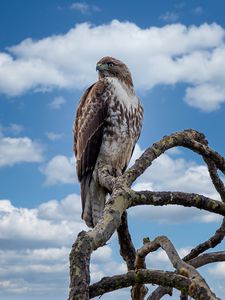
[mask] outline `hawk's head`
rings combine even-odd
[[[127,66],[121,61],[117,59],[107,56],[108,57],[104,57],[97,63],[96,70],[100,71],[99,72],[99,78],[110,77],[115,77],[126,83],[128,86],[133,87],[133,84],[131,74]]]

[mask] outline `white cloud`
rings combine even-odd
[[[63,136],[63,134],[62,133],[50,132],[46,132],[45,134],[48,138],[49,140],[54,141],[60,140]]]
[[[77,194],[72,194],[59,201],[53,200],[43,203],[37,207],[32,209],[15,207],[9,200],[0,200],[0,239],[1,243],[0,256],[0,296],[4,299],[5,294],[13,296],[17,299],[28,299],[31,294],[35,300],[37,296],[50,299],[60,299],[65,298],[68,292],[69,280],[69,252],[78,232],[88,229],[80,217],[81,209],[81,203],[80,198]],[[94,252],[91,258],[91,274],[92,282],[97,280],[104,276],[127,271],[125,265],[114,261],[112,250],[107,244]]]
[[[206,196],[219,198],[218,197],[213,186],[206,166],[204,165],[199,165],[195,162],[191,160],[187,160],[183,158],[176,157],[175,155],[180,153],[180,149],[177,153],[175,147],[174,151],[168,151],[160,156],[160,157],[153,161],[152,165],[141,175],[135,184],[135,189],[139,190],[143,185],[148,184],[152,186],[154,190],[171,190],[176,191],[178,190],[186,192],[194,192],[202,194]],[[136,145],[136,149],[132,157],[132,162],[134,162],[143,152],[139,145]]]
[[[72,193],[60,201],[54,200],[49,201],[42,204],[37,208],[33,209],[21,208],[14,207],[9,200],[0,200],[0,238],[2,241],[2,245],[7,243],[7,241],[13,240],[18,241],[14,243],[15,246],[17,242],[20,246],[31,245],[35,246],[48,244],[49,245],[70,245],[77,233],[86,227],[80,217],[81,213],[81,205],[80,196]]]
[[[14,294],[20,294],[29,291],[29,288],[27,287],[25,282],[20,280],[4,280],[0,281],[0,290],[3,291],[10,292]]]
[[[223,84],[225,77],[225,60],[224,29],[216,24],[203,24],[199,26],[191,26],[187,27],[181,24],[167,25],[161,28],[153,27],[142,29],[131,22],[120,22],[115,20],[108,24],[95,26],[85,23],[76,26],[63,35],[52,36],[36,41],[28,38],[19,44],[9,48],[7,53],[0,53],[0,91],[8,95],[14,96],[30,90],[54,88],[75,88],[82,89],[96,80],[95,67],[96,62],[103,56],[110,55],[120,58],[128,64],[132,72],[136,87],[147,90],[159,84],[175,84],[184,81],[188,86],[185,99],[187,103],[204,110],[207,102],[208,111],[217,108],[225,99]],[[207,98],[206,86],[210,87],[211,92]],[[196,92],[200,93],[200,97],[197,97]],[[124,45],[121,49],[121,41]]]
[[[58,155],[54,157],[46,164],[46,165],[41,168],[42,173],[46,176],[46,182],[45,180],[46,185],[63,184],[72,184],[77,182],[76,174],[75,159],[73,155],[71,158],[62,155]]]
[[[37,214],[41,219],[50,220],[61,220],[61,221],[65,220],[78,221],[82,222],[80,218],[81,212],[81,203],[80,196],[75,194],[71,194],[66,197],[60,201],[55,200],[51,200],[47,202],[45,202],[38,207],[38,211]]]
[[[133,217],[157,222],[158,223],[170,223],[174,224],[177,223],[206,222],[204,223],[213,222],[217,222],[223,219],[217,215],[212,215],[208,213],[198,209],[194,208],[185,207],[177,205],[169,205],[167,206],[155,206],[157,207],[151,206],[138,206],[129,210],[130,212],[130,216]]]
[[[43,203],[37,207],[32,209],[15,207],[9,200],[0,200],[0,239],[1,243],[0,256],[0,296],[4,299],[6,294],[17,299],[30,299],[30,294],[35,299],[45,298],[58,300],[67,297],[69,282],[69,265],[68,261],[71,246],[75,239],[78,232],[87,229],[83,221],[80,220],[81,204],[80,197],[75,194],[71,194],[61,200],[52,200]],[[111,248],[107,244],[94,252],[91,258],[91,279],[93,283],[104,276],[109,276],[126,272],[126,266],[124,263],[116,262]],[[160,268],[161,265],[164,268],[171,268],[165,253],[161,250],[148,256],[147,261],[150,267]],[[104,299],[129,298],[129,289],[105,295]],[[182,257],[188,252],[189,248],[179,249],[179,253]]]
[[[218,109],[223,102],[224,102],[225,88],[222,86],[214,84],[203,84],[193,87],[187,88],[185,97],[185,101],[191,106],[199,108],[206,112],[208,111],[212,111]]]
[[[92,263],[97,264],[103,264],[107,263],[110,258],[111,260],[112,253],[112,249],[108,246],[103,246],[105,247],[101,247],[97,249],[97,250],[93,252],[93,254],[91,258]]]
[[[96,12],[100,11],[100,8],[98,6],[94,5],[90,5],[85,2],[75,2],[71,4],[70,8],[74,10],[76,10],[85,15],[86,14],[90,14],[92,12]]]
[[[219,200],[219,196],[216,191],[212,183],[206,165],[199,165],[192,161],[176,157],[176,151],[168,151],[155,160],[152,164],[134,184],[133,189],[139,191],[143,190],[162,191],[178,191],[198,193]],[[199,210],[195,208],[191,208],[175,205],[162,207],[142,206],[135,207],[129,210],[132,217],[136,217],[143,218],[160,222],[172,223],[181,222],[213,222],[218,221],[222,218],[218,215]],[[132,163],[138,158],[143,151],[137,144],[132,159]],[[178,150],[178,156],[180,153]],[[224,176],[222,178],[224,181]]]
[[[66,103],[66,99],[64,97],[60,96],[56,97],[55,97],[53,101],[50,103],[49,104],[49,105],[51,109],[55,109],[56,110],[62,108],[60,107]]]
[[[223,278],[224,280],[225,276],[225,262],[218,262],[220,263],[216,263],[213,267],[208,270],[208,272],[219,278]]]
[[[173,270],[173,268],[172,264],[169,259],[166,253],[163,249],[160,248],[158,251],[155,251],[149,254],[146,258],[146,262],[148,267],[158,269],[162,269]],[[190,247],[180,248],[178,249],[175,244],[174,246],[178,253],[181,258],[188,254],[192,248]]]
[[[68,290],[69,264],[69,254],[73,243],[78,233],[82,230],[87,230],[86,226],[80,217],[81,211],[81,206],[80,195],[72,194],[59,201],[53,200],[43,203],[37,207],[32,209],[15,207],[9,200],[0,200],[0,239],[1,243],[0,256],[0,287],[1,285],[0,297],[4,298],[6,293],[10,295],[16,294],[16,299],[20,299],[19,296],[21,294],[22,299],[29,299],[30,294],[34,300],[39,295],[51,299],[54,294],[54,299],[60,299],[65,298]],[[97,263],[111,259],[111,251],[107,246],[105,250],[101,249],[95,258]]]
[[[10,138],[12,137],[1,137],[0,135],[0,167],[7,166],[11,166],[17,163],[28,162],[41,162],[43,159],[43,147],[40,143],[32,141],[30,138],[26,137]]]

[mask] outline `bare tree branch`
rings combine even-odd
[[[225,261],[225,251],[220,251],[218,252],[206,253],[194,258],[187,262],[196,268],[198,268],[210,263],[220,262]]]
[[[178,273],[185,276],[198,282],[199,286],[201,286],[208,290],[209,295],[211,292],[207,284],[200,274],[198,273],[194,267],[184,262],[179,256],[175,248],[171,242],[167,237],[163,236],[155,238],[153,241],[147,243],[137,251],[136,265],[141,268],[143,264],[144,259],[148,253],[155,251],[160,247],[165,251],[174,268],[176,269]],[[214,297],[213,293],[210,297]]]
[[[182,205],[186,207],[194,207],[215,213],[220,215],[225,216],[225,204],[219,201],[206,197],[202,195],[192,193],[176,192],[162,192],[142,191],[138,192],[131,190],[127,190],[127,197],[129,197],[129,207],[140,205],[152,205],[156,206],[171,205]]]
[[[72,248],[70,255],[70,278],[71,282],[70,287],[69,299],[89,299],[90,270],[89,272],[91,249],[91,241],[84,231],[79,234],[77,239]],[[82,298],[78,295],[82,295]]]
[[[136,252],[129,232],[127,220],[127,212],[125,211],[122,216],[121,219],[121,224],[118,228],[117,230],[118,238],[120,246],[120,253],[127,265],[128,271],[133,270],[135,270],[135,262]],[[131,290],[131,296],[133,300],[140,300],[144,299],[145,295],[147,294],[148,290],[145,286],[140,284],[136,284]]]
[[[209,173],[212,181],[217,191],[220,195],[223,202],[225,202],[225,188],[223,182],[220,178],[217,172],[217,168],[215,162],[208,158],[204,158],[204,160],[206,163],[207,164]]]
[[[216,246],[224,239],[225,233],[225,218],[224,218],[222,223],[213,236],[208,239],[208,240],[200,244],[193,249],[192,249],[190,253],[183,258],[184,261],[188,261],[193,258],[198,256],[201,252],[202,253],[207,250]],[[216,166],[214,162],[210,159],[208,158],[203,158],[206,163],[208,167],[208,169],[212,182],[213,183],[223,202],[225,202],[225,189],[224,185],[222,181],[218,175]]]
[[[218,262],[225,261],[225,251],[221,251],[219,252],[215,252],[204,254],[201,255],[188,261],[188,264],[192,265],[193,267],[198,268],[208,264]],[[164,295],[169,294],[171,297],[172,295],[172,288],[164,287],[160,286],[146,299],[149,300],[156,300],[161,299]]]
[[[225,219],[224,217],[222,224],[212,237],[208,240],[203,243],[200,244],[193,249],[192,249],[190,253],[186,255],[183,259],[185,261],[189,261],[205,251],[216,246],[224,239],[225,233]]]
[[[191,130],[186,130],[182,132],[178,132],[174,133],[169,136],[165,136],[163,139],[156,143],[151,147],[146,150],[130,169],[124,173],[124,177],[125,177],[127,181],[127,185],[129,186],[150,166],[154,160],[167,150],[174,147],[178,146],[182,146],[190,149],[204,157],[209,158],[215,162],[216,167],[224,173],[225,171],[225,161],[223,157],[213,150],[206,145],[205,139],[204,135],[194,130],[190,129]]]
[[[118,238],[120,246],[120,253],[127,265],[128,272],[130,270],[134,270],[135,268],[134,262],[135,264],[136,251],[133,244],[130,233],[129,232],[127,220],[127,212],[124,212],[121,219],[121,225],[119,226],[117,230]]]
[[[212,181],[224,201],[225,197],[225,190],[222,182],[217,173],[217,168],[225,174],[225,161],[223,157],[208,146],[203,134],[190,129],[182,132],[178,132],[165,137],[146,150],[133,166],[122,175],[118,177],[112,176],[109,166],[99,166],[98,178],[101,185],[108,189],[111,193],[111,197],[105,207],[103,216],[95,227],[95,228],[87,232],[81,232],[73,246],[70,256],[70,289],[69,300],[89,300],[89,295],[93,297],[119,288],[131,286],[141,286],[146,283],[150,283],[164,286],[170,293],[172,288],[176,288],[183,293],[199,299],[218,299],[210,290],[208,286],[198,272],[194,269],[204,264],[224,260],[224,252],[198,255],[221,242],[224,236],[224,220],[222,225],[210,239],[194,248],[185,260],[188,260],[188,264],[180,259],[175,249],[167,240],[160,238],[144,245],[134,265],[135,250],[129,232],[125,213],[127,208],[139,205],[150,205],[159,206],[172,204],[181,205],[187,207],[194,207],[218,214],[225,217],[225,203],[205,197],[201,195],[191,193],[173,192],[152,192],[148,191],[136,192],[130,189],[131,184],[151,165],[154,160],[167,150],[173,147],[182,146],[190,149],[203,157],[207,164]],[[105,278],[90,287],[90,257],[93,251],[102,246],[106,243],[115,231],[118,230],[118,234],[121,250],[121,254],[127,264],[129,270],[126,274]],[[174,267],[181,273],[179,274],[171,272],[155,271],[143,269],[145,266],[143,256],[141,261],[141,255],[146,251],[161,246],[167,253]],[[158,297],[163,291],[163,287],[159,287],[150,297]],[[134,266],[136,270],[131,270]]]
[[[133,287],[131,292],[132,298],[134,300],[143,300],[147,294],[148,292],[148,288],[143,284],[138,283]],[[142,269],[146,269],[145,258],[144,256],[143,259],[139,257],[138,252],[137,250],[136,254],[135,263],[135,270]],[[143,242],[144,245],[149,242],[149,238],[145,238],[144,237]]]
[[[211,295],[207,289],[199,285],[198,281],[192,280],[184,276],[170,272],[142,269],[137,270],[139,271],[130,271],[125,274],[102,278],[101,281],[90,286],[90,298],[93,298],[97,296],[100,296],[106,293],[123,288],[131,286],[137,283],[143,284],[152,283],[150,284],[165,285],[171,287],[175,287],[176,289],[185,291],[190,296],[196,299],[205,300],[219,300],[219,298]]]
[[[166,287],[160,286],[152,292],[151,295],[148,296],[147,300],[158,300],[162,298],[163,296],[168,294],[168,295],[172,296],[172,287]]]

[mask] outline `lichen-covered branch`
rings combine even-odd
[[[106,188],[111,193],[111,197],[105,207],[104,214],[94,229],[87,232],[80,233],[73,246],[70,256],[70,287],[69,300],[87,300],[91,297],[97,296],[110,291],[129,286],[141,286],[146,283],[158,284],[166,287],[167,291],[172,288],[176,288],[189,295],[195,298],[207,300],[208,299],[217,299],[212,293],[207,285],[195,269],[199,266],[214,261],[224,260],[224,253],[212,254],[199,254],[219,243],[224,238],[224,222],[214,235],[207,241],[197,246],[185,260],[188,261],[188,267],[177,255],[169,256],[176,270],[183,269],[179,266],[184,266],[188,271],[188,278],[182,275],[171,272],[155,271],[144,269],[144,261],[140,264],[140,258],[134,263],[135,251],[128,228],[126,217],[126,210],[130,207],[141,205],[150,205],[159,206],[172,204],[181,205],[187,207],[194,207],[218,214],[225,217],[225,203],[196,194],[177,192],[152,192],[148,191],[136,192],[130,189],[131,184],[151,165],[153,161],[168,149],[178,146],[183,146],[201,155],[207,164],[212,181],[224,202],[225,197],[225,189],[223,183],[217,173],[217,168],[225,174],[225,161],[223,157],[209,147],[203,134],[191,129],[182,132],[178,132],[165,137],[146,150],[130,169],[127,170],[123,175],[116,177],[112,174],[109,166],[99,166],[98,179],[100,184]],[[100,282],[90,286],[90,257],[93,251],[106,244],[106,243],[117,229],[118,234],[121,254],[128,266],[128,273],[122,275],[105,278]],[[166,243],[158,240],[158,246],[162,247],[171,255],[167,248]],[[157,293],[152,292],[152,297],[157,297]],[[163,288],[158,287],[158,297],[161,288],[161,293]],[[151,244],[151,248],[156,245]]]
[[[225,203],[206,197],[202,195],[192,193],[176,192],[162,192],[142,191],[138,192],[134,191],[130,191],[128,196],[129,198],[129,207],[140,205],[152,205],[156,206],[171,205],[182,205],[186,207],[194,207],[218,214],[224,216],[225,216]]]
[[[87,236],[85,232],[81,232],[78,237],[72,248],[70,255],[70,277],[71,283],[70,287],[69,300],[72,299],[80,300],[89,299],[89,294],[90,274],[89,268],[90,262],[90,256],[92,251],[91,246],[91,239]]]
[[[147,300],[160,300],[163,296],[168,294],[168,295],[172,296],[172,287],[166,287],[160,286],[154,290],[148,297]]]
[[[188,264],[192,265],[193,267],[197,269],[197,268],[201,267],[210,263],[220,262],[225,261],[225,251],[221,251],[219,252],[215,252],[203,254],[188,261]],[[159,286],[156,290],[152,292],[152,294],[146,299],[149,300],[157,300],[161,299],[164,295],[169,294],[171,297],[172,295],[172,289],[171,287],[167,287]]]
[[[183,258],[184,261],[188,261],[192,259],[207,250],[216,246],[224,239],[225,233],[225,218],[224,218],[221,225],[217,230],[213,236],[211,237],[206,241],[198,245],[194,248],[192,249],[190,253]],[[212,160],[208,158],[204,158],[205,163],[206,162],[212,183],[213,183],[215,188],[220,195],[222,201],[225,202],[225,188],[223,182],[220,178],[217,172],[217,168],[215,164]]]
[[[144,299],[148,292],[148,288],[143,284],[142,284],[139,283],[134,285],[131,292],[132,298],[132,300],[144,300]],[[142,269],[146,269],[145,258],[146,257],[140,258],[140,257],[137,250],[135,260],[135,270]],[[144,238],[143,240],[143,244],[145,244],[149,242],[149,238]]]
[[[195,279],[195,282],[198,282],[199,286],[201,286],[206,290],[208,290],[208,295],[211,295],[212,299],[216,296],[211,292],[207,284],[200,274],[198,273],[194,267],[184,262],[179,256],[175,248],[171,242],[168,238],[164,236],[161,236],[156,238],[152,241],[144,244],[137,252],[136,265],[141,267],[143,263],[144,258],[151,252],[155,251],[160,247],[165,251],[174,268],[176,269],[178,273],[187,277],[191,279]]]
[[[125,262],[126,262],[128,271],[130,270],[134,270],[135,268],[134,262],[135,264],[136,251],[132,241],[131,236],[129,232],[127,220],[127,212],[124,212],[121,219],[121,223],[117,230],[118,238],[120,246],[120,253]]]
[[[185,291],[187,294],[195,299],[204,300],[219,300],[219,298],[210,296],[208,293],[208,290],[203,287],[199,285],[198,281],[192,280],[182,275],[177,274],[172,272],[161,271],[157,270],[140,269],[137,271],[129,271],[128,273],[104,278],[99,282],[90,286],[90,298],[100,296],[108,292],[131,286],[138,283],[143,284],[152,283],[150,284],[165,285],[171,287],[175,287],[176,289]]]
[[[178,132],[174,133],[169,136],[165,136],[163,139],[156,143],[151,147],[146,150],[142,155],[128,171],[126,171],[124,175],[127,181],[127,185],[130,186],[152,163],[152,162],[167,150],[177,146],[182,146],[188,148],[193,151],[203,156],[203,157],[210,158],[215,164],[218,169],[225,173],[225,161],[223,157],[213,150],[206,145],[205,136],[197,131],[190,129],[191,130],[186,130],[182,132]]]
[[[194,258],[189,261],[188,260],[188,264],[190,264],[196,268],[198,268],[210,263],[220,262],[225,261],[225,251],[220,251],[218,252],[214,252],[202,254],[199,256]]]
[[[205,251],[216,246],[224,239],[225,233],[225,218],[224,218],[220,227],[216,230],[215,234],[206,241],[198,245],[193,249],[192,249],[190,253],[186,255],[183,259],[185,261],[189,261]]]
[[[217,172],[217,168],[215,162],[212,160],[208,158],[204,158],[204,160],[206,163],[208,167],[208,169],[212,182],[213,183],[215,188],[220,195],[222,201],[225,202],[225,187],[222,180],[220,178]]]

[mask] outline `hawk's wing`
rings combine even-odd
[[[104,126],[107,113],[107,107],[103,94],[106,88],[104,82],[99,81],[88,88],[81,99],[77,110],[74,129],[74,148],[76,159],[76,164],[77,174],[78,178],[81,183],[81,192],[82,204],[84,208],[85,192],[87,189],[90,182],[91,176],[94,169],[95,165],[100,149],[102,141],[103,135]]]

